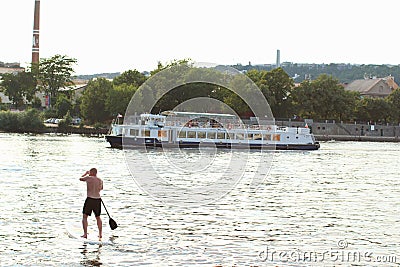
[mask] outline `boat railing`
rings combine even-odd
[[[278,128],[274,125],[250,125],[239,123],[216,124],[212,125],[208,124],[203,124],[189,123],[181,124],[181,122],[177,121],[167,121],[165,125],[165,126],[174,127],[190,128],[195,129],[213,129],[234,130],[259,130],[270,131],[274,131]]]

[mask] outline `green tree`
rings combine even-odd
[[[160,110],[154,108],[155,99],[154,94],[154,88],[145,83],[137,90],[129,105],[127,110],[128,114],[132,114],[132,115],[136,113],[138,114],[145,113],[156,113]]]
[[[345,91],[343,87],[338,80],[331,76],[322,73],[317,79],[312,81],[306,80],[301,83],[292,93],[293,103],[297,114],[304,118],[323,119],[332,119],[341,120],[345,118],[351,117],[350,113],[354,110],[357,94]]]
[[[70,99],[64,94],[59,94],[57,98],[57,100],[54,106],[54,107],[57,111],[57,117],[59,118],[63,118],[67,113],[71,111],[72,107],[72,103]]]
[[[151,75],[153,75],[163,70],[174,66],[183,65],[192,65],[192,60],[188,58],[187,59],[183,59],[179,60],[176,59],[169,62],[164,65],[159,61],[156,69],[150,72]]]
[[[186,94],[182,95],[178,92],[183,92],[182,88],[189,84],[185,80],[192,67],[184,60],[180,61],[174,61],[165,66],[163,66],[160,62],[157,69],[151,72],[152,74],[145,84],[140,87],[135,97],[134,102],[137,102],[136,107],[145,112],[150,112],[157,113],[161,111],[173,109],[177,104],[182,103],[181,99],[187,99]],[[155,104],[155,99],[159,99]],[[180,86],[177,85],[184,85]]]
[[[387,122],[388,118],[390,117],[391,109],[390,105],[386,99],[380,98],[363,98],[358,101],[356,111],[356,115],[358,119],[363,121],[378,122]]]
[[[267,100],[273,113],[275,117],[281,118],[288,117],[292,115],[291,99],[291,95],[294,85],[293,79],[289,77],[285,71],[281,68],[277,68],[270,71],[251,70],[247,72],[247,76],[258,86]]]
[[[9,98],[15,107],[18,108],[25,104],[25,101],[31,102],[36,92],[37,81],[31,72],[20,72],[16,74],[3,74],[2,79],[3,79],[2,84],[3,90],[5,95],[9,97]]]
[[[31,105],[32,109],[33,108],[39,109],[42,108],[42,102],[40,98],[36,96],[34,97],[33,97]]]
[[[113,79],[113,84],[117,86],[120,85],[124,84],[131,85],[135,86],[137,88],[143,84],[146,80],[146,76],[136,70],[129,70],[122,73],[122,74],[118,76]]]
[[[338,95],[341,87],[343,89],[337,80],[331,76],[325,74],[321,74],[316,80],[312,81],[312,87],[314,92],[314,96],[318,103],[314,106],[316,114],[318,114],[319,119],[331,119],[335,118],[335,114],[337,110],[338,100]]]
[[[35,109],[28,109],[23,112],[18,113],[7,111],[0,111],[0,130],[9,132],[28,133],[32,133],[41,132],[44,127],[43,121],[40,113]]]
[[[237,114],[242,117],[246,117],[253,116],[253,114],[250,107],[247,104],[240,96],[230,91],[229,92],[224,99],[224,103],[226,104],[234,110],[236,114]]]
[[[219,85],[214,84],[213,81],[217,82],[220,81],[221,72],[211,68],[200,68],[194,67],[185,61],[184,63],[171,66],[166,70],[159,73],[155,76],[150,77],[146,85],[153,89],[154,95],[159,99],[155,106],[152,109],[153,112],[158,112],[166,110],[171,110],[179,105],[196,98],[209,98],[214,96]],[[193,106],[189,102],[179,107],[184,109],[194,111],[197,107]],[[204,111],[212,111],[210,110],[217,107],[210,105],[202,105],[200,109]]]
[[[229,87],[236,92],[230,91],[226,94],[223,100],[225,104],[232,108],[239,116],[243,117],[247,117],[254,116],[254,110],[251,109],[256,107],[248,106],[252,103],[245,103],[245,97],[253,97],[252,89],[257,88],[250,85],[248,78],[244,75],[235,75],[229,83]]]
[[[99,78],[89,82],[86,89],[83,93],[81,105],[80,107],[83,118],[91,124],[104,122],[110,119],[112,115],[107,109],[106,102],[109,97],[110,92],[113,90],[111,82],[103,78]]]
[[[80,117],[81,117],[81,106],[82,98],[80,97],[76,99],[73,103],[71,111],[71,115],[75,117],[75,116]]]
[[[2,84],[4,94],[8,97],[16,109],[19,105],[23,104],[24,94],[19,82],[17,76],[12,74],[4,74],[2,78],[3,79]]]
[[[19,125],[21,126],[21,130],[24,132],[39,132],[44,128],[43,119],[40,112],[38,110],[29,108],[23,112],[18,114],[19,116]]]
[[[271,101],[272,94],[271,94],[267,80],[265,78],[266,74],[267,76],[268,71],[262,70],[262,71],[254,69],[250,70],[245,74],[258,86],[258,87],[261,91],[268,101]]]
[[[400,123],[400,88],[399,88],[395,90],[388,96],[387,100],[390,106],[391,112],[390,117],[392,122]]]
[[[339,119],[341,121],[347,121],[354,120],[355,117],[354,112],[356,108],[356,104],[359,99],[360,99],[360,95],[359,92],[348,91],[346,90],[339,89],[338,88],[339,92],[336,97],[336,101],[337,103],[335,109],[335,115],[334,117]]]
[[[268,101],[270,105],[272,111],[275,117],[279,118],[283,118],[288,117],[292,115],[291,104],[291,93],[294,86],[294,82],[292,78],[281,68],[276,68],[269,72],[265,73],[264,79],[265,79],[269,89],[269,94],[265,97],[269,97]]]
[[[318,105],[318,101],[319,100],[314,97],[314,92],[311,81],[309,80],[304,80],[300,85],[294,89],[292,95],[292,99],[295,111],[294,110],[295,115],[299,115],[300,117],[307,118],[316,118],[316,112],[314,107]]]
[[[373,99],[371,98],[363,98],[358,101],[357,100],[355,112],[356,119],[361,121],[366,122],[370,120],[370,113],[371,111],[369,102]]]
[[[372,120],[378,122],[382,122],[387,123],[391,113],[391,107],[386,98],[375,98],[373,102],[374,106],[374,112],[371,117]]]
[[[133,95],[134,95],[137,89],[136,85],[131,84],[123,83],[122,84],[113,86],[112,90],[110,90],[108,97],[105,104],[106,104],[106,110],[108,110],[109,114],[113,115],[114,116],[118,114],[125,114],[125,112]]]
[[[40,59],[39,65],[39,69],[38,78],[40,81],[41,86],[45,93],[50,96],[50,107],[52,101],[57,99],[59,93],[59,89],[73,84],[72,78],[72,74],[74,73],[73,65],[77,64],[77,60],[69,57],[65,55],[56,55],[50,58],[44,58]]]
[[[67,112],[63,118],[58,124],[58,132],[64,133],[68,133],[69,132],[71,128],[72,118],[69,111],[67,111]]]

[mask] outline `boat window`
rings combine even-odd
[[[217,139],[225,139],[225,133],[223,132],[218,132],[217,135]]]
[[[269,140],[267,141],[271,140],[271,135],[269,134],[264,134],[263,137],[264,140]]]
[[[254,134],[253,136],[253,140],[262,140],[262,135],[260,134]]]
[[[280,141],[280,134],[275,134],[272,136],[273,140],[274,141]]]
[[[180,139],[181,138],[186,138],[186,131],[179,131],[178,135]]]
[[[167,137],[167,131],[163,130],[159,131],[158,132],[158,137]]]
[[[198,132],[197,134],[197,138],[206,138],[206,132]]]
[[[187,134],[187,138],[196,138],[196,132],[194,131],[188,131]]]
[[[215,139],[216,137],[216,132],[207,132],[207,138],[210,139]]]
[[[247,139],[253,140],[251,139],[253,139],[253,135],[254,134],[250,133],[247,135]]]
[[[136,129],[130,129],[130,136],[138,136],[139,135],[139,131]]]
[[[236,139],[240,140],[244,140],[245,136],[245,134],[243,133],[236,133],[236,137],[235,135]]]
[[[149,137],[150,135],[150,130],[143,130],[142,132],[142,136]]]
[[[226,132],[226,134],[225,138],[228,139],[234,139],[234,133],[230,132]]]

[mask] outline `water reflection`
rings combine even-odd
[[[84,266],[101,266],[102,264],[101,260],[100,262],[101,249],[102,245],[96,245],[96,247],[90,246],[92,247],[88,248],[87,244],[84,244],[81,250],[82,250],[81,253],[83,256],[81,261],[79,262]]]

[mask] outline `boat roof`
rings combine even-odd
[[[237,116],[229,114],[211,113],[205,113],[189,112],[171,111],[165,111],[161,113],[161,114],[169,116],[191,117],[199,117],[216,118],[214,117],[223,118],[228,118],[232,119],[236,117]]]
[[[165,116],[156,114],[152,114],[146,113],[145,114],[141,114],[140,117],[143,118],[149,118],[160,119],[165,118]]]

